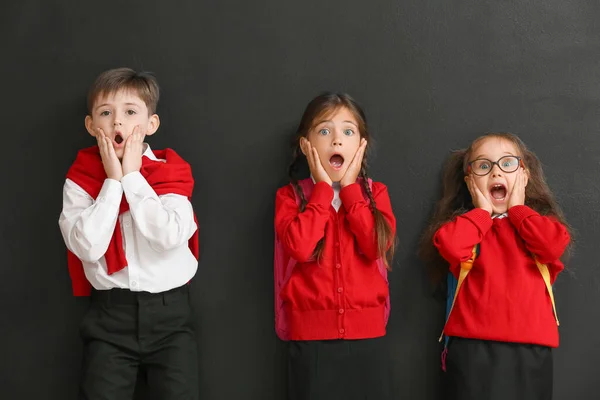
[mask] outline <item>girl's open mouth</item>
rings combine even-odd
[[[335,154],[330,158],[329,162],[332,168],[336,170],[340,170],[344,163],[344,159],[341,155],[337,154]]]
[[[505,186],[501,184],[494,184],[490,189],[490,194],[492,198],[496,200],[501,201],[505,199],[507,194],[507,191]]]
[[[114,140],[116,144],[120,145],[123,141],[124,140],[122,136],[121,136],[118,132],[115,136]]]

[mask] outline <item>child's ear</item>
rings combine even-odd
[[[96,137],[96,133],[93,126],[93,120],[91,116],[89,115],[88,114],[85,118],[85,126],[88,132],[91,136]]]
[[[157,114],[153,114],[149,119],[147,133],[146,131],[146,136],[149,136],[154,134],[157,130],[160,124],[160,120],[158,115]]]
[[[299,145],[302,152],[306,157],[305,145],[305,141],[306,143],[307,139],[303,137],[301,137],[299,141]]]

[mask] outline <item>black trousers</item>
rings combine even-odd
[[[451,338],[446,359],[447,371],[447,400],[551,400],[553,387],[553,364],[551,348],[543,346],[458,338]]]
[[[198,377],[197,343],[187,285],[166,292],[155,294],[118,289],[103,291],[93,291],[91,305],[81,324],[80,330],[84,345],[83,373],[80,388],[80,400],[132,400],[139,370],[147,379],[147,384],[158,400],[197,400],[199,396]]]
[[[385,338],[373,338],[375,339],[352,340],[304,341],[289,341],[288,396],[290,400],[383,400],[392,399],[391,388],[391,369],[389,359],[389,349],[385,349]]]

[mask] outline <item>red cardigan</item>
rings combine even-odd
[[[434,243],[440,253],[450,264],[450,271],[458,277],[461,262],[469,259],[474,245],[480,243],[480,252],[457,297],[455,307],[451,314],[444,331],[449,336],[497,341],[533,344],[554,347],[558,346],[558,329],[553,313],[551,301],[544,282],[532,256],[534,253],[541,263],[547,264],[552,284],[564,267],[559,259],[568,245],[570,238],[567,229],[554,218],[542,216],[527,206],[514,206],[509,209],[508,217],[492,219],[487,211],[477,208],[466,213],[441,227],[434,236]]]
[[[159,196],[165,194],[172,193],[182,195],[191,199],[194,183],[190,165],[171,149],[153,151],[157,158],[166,160],[166,162],[150,160],[146,157],[142,157],[142,165],[140,172]],[[67,178],[77,184],[93,198],[96,199],[107,177],[101,159],[98,146],[93,146],[79,151],[77,157],[67,173]],[[122,235],[119,220],[117,220],[116,226],[107,251],[104,256],[107,264],[107,273],[112,274],[119,271],[128,265],[122,245]],[[73,288],[73,295],[78,296],[89,296],[91,292],[91,286],[85,276],[82,263],[72,252],[68,250],[68,266]],[[197,260],[199,255],[198,236],[197,229],[189,241],[190,249]],[[119,214],[129,210],[129,206],[123,194]]]
[[[334,194],[332,187],[326,183],[322,182],[315,185],[304,212],[300,213],[291,184],[277,190],[276,199],[275,228],[285,250],[298,262],[288,282],[282,289],[281,294],[289,318],[290,340],[361,339],[385,336],[384,306],[389,289],[377,266],[378,255],[374,227],[374,217],[364,197],[361,185],[354,183],[340,190],[342,205],[337,213],[331,205]],[[395,220],[386,186],[374,181],[372,189],[376,205],[395,232]],[[313,252],[319,240],[325,238],[322,256],[318,262],[312,259]]]

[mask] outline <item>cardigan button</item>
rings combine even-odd
[[[343,314],[344,313],[344,309],[339,309],[339,314]]]
[[[335,245],[335,247],[339,247],[339,242],[336,242]]]
[[[342,336],[345,332],[345,331],[342,327],[340,330],[339,328],[339,332]]]
[[[337,263],[339,264],[336,264],[335,268],[336,266],[336,269],[340,269],[341,268],[341,264]]]
[[[342,287],[338,287],[337,291],[338,293],[342,293],[343,292],[343,288]]]

